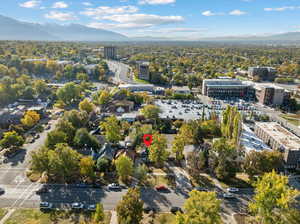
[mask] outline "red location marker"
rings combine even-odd
[[[144,144],[148,147],[151,145],[152,141],[152,135],[150,134],[145,134],[143,137]]]

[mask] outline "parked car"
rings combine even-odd
[[[224,193],[223,196],[225,199],[235,199],[235,196],[233,194],[229,193]]]
[[[48,202],[41,202],[40,205],[40,210],[48,210],[53,209],[53,204]]]
[[[77,188],[87,188],[90,186],[88,184],[84,183],[78,183],[74,186]]]
[[[51,129],[51,125],[47,125],[45,128],[45,130],[47,130]]]
[[[91,204],[89,205],[88,205],[86,209],[87,209],[87,211],[91,212],[95,212],[96,210],[96,204]]]
[[[121,190],[121,186],[120,185],[116,183],[113,183],[108,185],[108,189],[111,190],[120,191]]]
[[[50,192],[49,191],[49,190],[47,186],[43,185],[43,186],[39,188],[36,192],[36,194],[41,194]]]
[[[71,204],[71,209],[74,210],[80,210],[84,208],[84,204],[77,202]]]
[[[171,213],[176,214],[178,212],[182,213],[183,212],[181,208],[179,207],[171,207],[170,211]]]
[[[151,212],[155,213],[156,211],[157,210],[153,207],[147,206],[148,205],[144,206],[143,211],[147,214]]]
[[[36,134],[34,138],[36,139],[40,138],[40,135],[38,134]]]
[[[5,192],[6,191],[2,188],[0,188],[0,195],[4,194]]]
[[[239,192],[239,189],[237,188],[227,188],[227,191],[230,193],[235,193]]]
[[[32,138],[29,143],[31,143],[31,144],[35,142],[35,138]]]
[[[168,191],[169,190],[166,186],[162,185],[158,186],[157,186],[154,188],[158,191]]]
[[[194,188],[194,190],[201,191],[208,191],[206,188],[197,186],[197,187]]]

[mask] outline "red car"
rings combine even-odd
[[[158,191],[168,191],[168,188],[166,186],[162,185],[158,186],[157,186],[154,188]]]

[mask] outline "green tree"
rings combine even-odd
[[[80,166],[80,173],[85,179],[94,180],[95,176],[94,168],[95,166],[93,159],[89,156],[87,157],[82,157],[80,161],[79,168]]]
[[[155,133],[152,137],[152,143],[150,147],[149,148],[149,159],[150,161],[155,163],[157,166],[161,167],[165,161],[166,161],[169,156],[169,152],[167,150],[167,141],[164,135],[161,135],[157,133]]]
[[[93,221],[96,223],[100,223],[104,221],[105,215],[103,207],[103,205],[99,203],[96,206],[96,210],[93,216]]]
[[[49,159],[48,154],[49,149],[46,147],[41,147],[41,148],[37,150],[32,152],[31,155],[31,159],[30,164],[31,164],[30,168],[35,172],[41,173],[45,172],[49,173],[50,167],[50,163]]]
[[[214,171],[217,177],[218,178],[223,180],[234,177],[236,173],[238,168],[238,164],[236,160],[238,155],[237,151],[235,148],[234,144],[230,141],[224,138],[223,138],[216,140],[213,144],[212,151],[211,149],[209,155],[210,159],[210,163],[211,167]]]
[[[220,213],[221,212],[220,207],[221,202],[216,197],[215,192],[202,192],[194,190],[189,193],[189,198],[185,201],[184,206],[184,213],[177,213],[176,218],[176,224],[222,224]]]
[[[133,171],[133,161],[129,158],[126,156],[120,156],[115,162],[116,168],[118,175],[121,179],[124,182],[128,181],[128,178],[132,175]]]
[[[65,144],[57,144],[55,148],[55,150],[49,150],[48,154],[49,160],[49,166],[51,167],[49,175],[53,177],[64,182],[69,182],[75,179],[78,179],[79,171],[79,163],[81,156],[80,154],[67,145]]]
[[[105,172],[109,170],[110,166],[110,161],[106,158],[100,158],[102,157],[98,158],[96,166],[97,168],[100,172]]]
[[[119,123],[119,122],[115,116],[112,116],[107,118],[106,117],[105,121],[100,124],[101,128],[104,129],[106,138],[109,142],[116,143],[120,141],[122,136],[121,133],[121,127]]]
[[[179,161],[183,159],[184,157],[183,152],[185,144],[185,142],[183,138],[179,135],[177,135],[174,140],[173,142],[172,151],[176,156],[176,160]]]
[[[54,149],[55,148],[57,144],[62,143],[66,143],[68,139],[66,134],[65,133],[61,131],[54,130],[50,132],[47,134],[46,143],[45,141],[45,146],[50,149]]]
[[[153,120],[157,120],[159,117],[160,110],[159,107],[158,107],[154,105],[147,105],[142,108],[141,112],[145,117],[145,118]]]
[[[261,152],[253,151],[252,151],[246,155],[246,156],[243,163],[243,167],[244,171],[248,174],[250,178],[252,178],[256,175],[261,175],[265,173],[270,172],[274,169],[274,170],[278,170],[282,167],[284,162],[282,153],[277,151],[266,151],[266,150]]]
[[[84,111],[78,112],[80,111],[75,110],[71,110],[64,113],[64,119],[70,122],[74,128],[78,129],[86,126],[88,122],[88,114]]]
[[[93,136],[89,134],[86,128],[82,128],[77,130],[74,139],[74,145],[76,145],[78,147],[84,147],[96,149],[100,147],[100,145],[96,137]]]
[[[67,142],[71,145],[73,142],[74,137],[76,132],[76,130],[72,124],[72,123],[65,119],[60,119],[56,126],[56,130],[62,132],[66,134],[67,138]]]
[[[0,146],[3,148],[20,147],[25,143],[25,141],[23,137],[19,135],[16,131],[11,131],[9,132],[5,132],[2,139],[0,141]]]
[[[126,194],[118,204],[116,209],[118,218],[118,223],[127,224],[139,224],[143,218],[143,202],[140,198],[140,193],[139,189],[135,188],[130,188]]]
[[[92,103],[86,98],[84,100],[79,103],[79,107],[81,111],[85,111],[88,115],[89,114],[94,110],[95,105]]]
[[[72,83],[68,83],[63,87],[58,89],[57,91],[57,95],[58,99],[65,103],[67,105],[69,105],[73,103],[78,101],[81,97],[81,90],[80,86],[75,84],[76,83],[70,82]]]
[[[143,165],[140,165],[135,169],[134,176],[138,179],[140,184],[144,184],[145,183],[147,179],[148,169],[146,165],[145,164],[141,164]]]
[[[288,177],[279,175],[272,171],[272,172],[264,174],[257,182],[255,185],[255,195],[252,202],[250,202],[249,207],[250,210],[254,216],[256,221],[261,224],[288,224],[293,222],[288,222],[288,218],[294,211],[294,206],[296,202],[296,196],[299,195],[299,191],[291,189],[288,184]]]

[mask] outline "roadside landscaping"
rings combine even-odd
[[[84,223],[91,220],[91,215],[86,213],[77,213],[67,212],[55,211],[47,213],[41,212],[40,210],[36,209],[17,209],[5,223],[6,224],[30,224],[34,223],[47,224],[58,223],[63,224]],[[111,214],[110,212],[105,212],[105,219],[104,224],[110,224]]]
[[[156,224],[174,224],[175,222],[175,215],[170,213],[156,213],[158,214],[154,214],[144,215],[144,216],[142,224],[147,224],[151,223]]]

